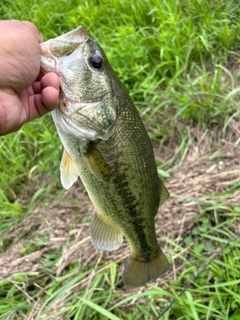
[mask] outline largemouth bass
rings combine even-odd
[[[123,278],[125,285],[132,287],[141,286],[165,273],[169,267],[168,261],[158,244],[154,220],[159,207],[169,196],[168,192],[158,175],[151,142],[139,115],[130,97],[111,67],[101,47],[91,40],[83,26],[41,44],[41,66],[44,73],[54,71],[59,75],[61,84],[60,105],[52,113],[58,133],[64,147],[64,151],[60,166],[62,184],[66,189],[70,188],[79,176],[83,183],[95,208],[94,218],[90,226],[92,244],[99,250],[111,251],[117,249],[121,244],[124,236],[130,245],[131,254],[126,263]]]

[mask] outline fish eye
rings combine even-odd
[[[95,54],[91,56],[89,60],[92,67],[96,69],[100,69],[102,66],[103,61],[101,56]]]

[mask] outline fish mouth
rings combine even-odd
[[[57,63],[57,58],[67,56],[74,52],[78,46],[82,46],[90,39],[86,30],[84,26],[80,26],[73,31],[71,31],[53,39],[50,39],[40,44],[40,58],[41,72],[44,74],[50,71],[55,71]]]

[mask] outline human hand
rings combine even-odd
[[[40,72],[40,49],[39,45],[43,40],[40,35],[38,30],[32,23],[23,21],[12,20],[0,21],[0,32],[1,36],[0,49],[0,55],[1,59],[0,66],[0,136],[20,129],[23,124],[34,119],[44,115],[58,106],[59,102],[59,93],[60,83],[59,78],[56,73],[50,72],[43,76]]]

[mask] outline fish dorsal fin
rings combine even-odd
[[[65,189],[69,189],[74,183],[77,179],[78,177],[78,173],[75,165],[72,159],[66,151],[64,149],[63,153],[62,158],[60,165],[60,177],[62,185]]]
[[[87,150],[83,153],[83,157],[89,168],[94,175],[100,180],[104,181],[108,181],[110,177],[110,175],[108,167],[105,160],[100,152],[92,145],[90,145]]]
[[[95,213],[94,216],[93,220],[90,225],[91,239],[93,245],[96,249],[104,251],[111,251],[115,250],[119,248],[123,240],[123,236],[120,230],[114,227],[110,224],[100,215]]]
[[[165,186],[161,180],[160,182],[160,201],[159,206],[161,206],[169,197],[170,196],[168,191],[166,187]]]

